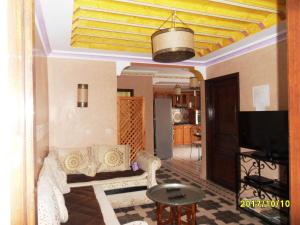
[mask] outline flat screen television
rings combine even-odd
[[[247,111],[239,113],[239,143],[241,147],[252,149],[258,151],[257,153],[271,158],[288,158],[288,151],[289,147],[288,140],[288,111]]]

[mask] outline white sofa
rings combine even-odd
[[[116,208],[144,204],[152,201],[146,197],[146,189],[156,185],[155,171],[160,167],[161,161],[157,158],[144,151],[140,151],[136,157],[139,167],[144,171],[130,172],[130,163],[129,159],[130,153],[130,147],[119,145],[114,146],[102,145],[93,145],[95,146],[84,148],[52,148],[49,154],[45,160],[44,165],[41,171],[38,186],[39,221],[47,221],[47,214],[52,215],[51,219],[56,221],[58,216],[61,222],[65,222],[68,213],[64,204],[64,198],[59,197],[57,202],[60,202],[60,207],[51,206],[52,209],[45,210],[45,203],[48,208],[47,204],[58,196],[69,192],[71,188],[88,186],[92,186],[102,212],[105,224],[118,225],[119,223],[112,208]],[[100,174],[105,174],[109,176],[112,174],[116,177],[120,172],[124,177],[107,178],[103,180],[94,179]],[[72,179],[78,177],[88,181],[80,182],[67,182],[71,176]],[[125,177],[127,173],[133,173],[134,176]],[[137,187],[146,187],[144,189],[133,190]],[[54,213],[56,207],[61,214]],[[54,191],[48,186],[55,186]],[[40,224],[57,224],[46,222]],[[105,194],[105,192],[113,192],[113,194]],[[144,224],[140,220],[137,224]],[[60,194],[57,193],[59,189]],[[53,195],[49,194],[53,192]]]

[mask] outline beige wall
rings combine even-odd
[[[77,59],[48,58],[48,64],[49,86],[49,117],[50,147],[54,146],[65,147],[80,147],[89,146],[93,144],[117,144],[117,135],[116,131],[117,127],[117,83],[116,79],[115,63],[100,61],[93,61]],[[88,84],[88,108],[81,108],[77,107],[77,84]]]
[[[252,87],[259,85],[269,84],[270,90],[270,105],[266,110],[287,110],[288,106],[287,87],[287,50],[286,41],[282,41],[282,42],[251,52],[229,60],[207,67],[207,79],[209,79],[233,73],[239,72],[240,92],[240,111],[255,111],[252,101]],[[206,178],[206,148],[205,144],[206,142],[205,123],[206,125],[205,116],[205,110],[202,111],[203,143],[203,160],[201,166],[203,172],[202,177]],[[205,92],[202,90],[202,109],[204,109],[205,101]]]
[[[134,89],[134,96],[143,96],[145,101],[145,124],[146,140],[145,147],[146,145],[146,150],[152,152],[154,151],[154,141],[153,120],[153,96],[152,77],[146,76],[133,76],[126,75],[122,76],[119,76],[117,80],[117,87],[120,89]]]
[[[47,155],[49,148],[49,130],[48,97],[48,81],[47,62],[47,58],[44,51],[38,35],[36,33],[34,44],[33,65],[34,87],[34,96],[35,118],[35,167],[36,179],[43,162],[44,157]]]
[[[270,84],[270,96],[271,106],[266,108],[268,110],[287,109],[287,50],[286,41],[282,41],[276,45],[275,44],[223,62],[215,65],[209,66],[207,69],[207,79],[225,75],[237,72],[239,72],[240,86],[240,111],[254,111],[255,109],[252,103],[252,87],[259,85]]]

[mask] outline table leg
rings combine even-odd
[[[176,206],[176,211],[177,211],[176,215],[177,213],[176,217],[177,221],[177,225],[181,225],[181,206]]]
[[[157,209],[157,223],[158,225],[162,225],[162,218],[163,208],[162,204],[158,203],[156,203]]]
[[[192,217],[192,223],[191,224],[195,225],[196,223],[196,208],[197,206],[195,202],[193,205],[192,203],[192,209],[191,207],[192,211],[191,209],[192,213],[191,211]]]
[[[191,212],[187,207],[186,210],[186,215],[187,223],[190,224],[191,224]]]

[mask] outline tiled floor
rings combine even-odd
[[[174,153],[174,159],[165,161],[163,162],[163,166],[157,172],[157,179],[158,183],[170,183],[175,182],[191,184],[200,188],[204,191],[205,195],[202,201],[198,205],[196,217],[197,217],[197,224],[207,224],[216,225],[214,224],[222,225],[227,224],[231,225],[236,224],[263,224],[259,219],[252,217],[240,212],[235,209],[235,197],[234,193],[211,182],[202,179],[197,175],[199,171],[201,161],[197,161],[197,156],[190,159],[185,153],[186,159],[183,157],[178,157]],[[122,224],[136,220],[144,220],[150,225],[156,224],[156,210],[154,204],[145,205],[125,208],[117,209],[115,211],[121,224]]]

